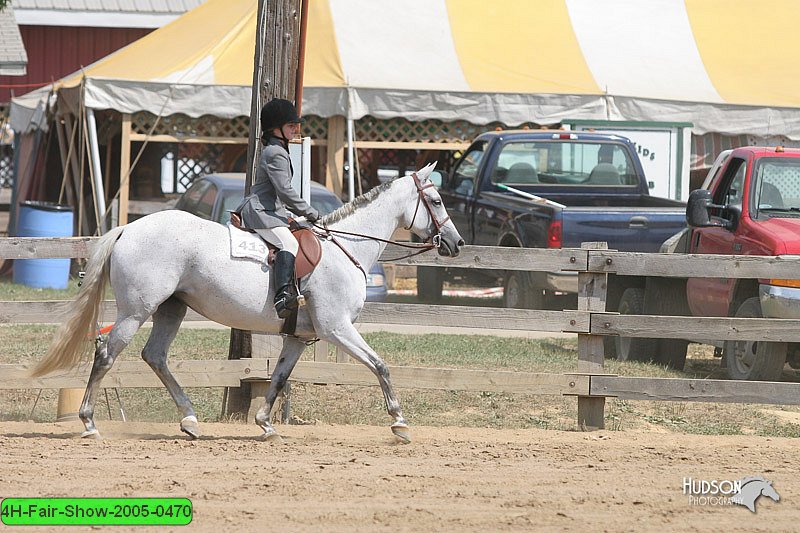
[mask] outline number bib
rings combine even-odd
[[[237,258],[246,258],[266,264],[269,251],[265,242],[256,234],[241,230],[229,224],[228,226],[229,230],[231,250],[231,256]]]

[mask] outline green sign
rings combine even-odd
[[[166,525],[177,526],[189,524],[192,519],[193,509],[192,502],[186,498],[5,498],[0,505],[0,521],[6,525],[32,525],[39,526],[54,525],[58,526],[65,525]]]

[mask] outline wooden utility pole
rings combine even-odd
[[[274,98],[282,98],[295,101],[297,93],[298,67],[301,61],[301,20],[305,14],[301,12],[301,0],[259,0],[254,60],[253,86],[251,104],[245,195],[249,194],[261,154],[259,116],[263,104]],[[250,402],[249,384],[236,389],[228,389],[224,408],[228,416],[246,416]],[[229,350],[229,359],[238,359],[252,357],[251,332],[232,329]],[[245,284],[249,280],[240,280]]]

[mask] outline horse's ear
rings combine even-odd
[[[417,172],[418,177],[423,181],[429,180],[430,175],[437,165],[438,161],[434,162],[429,164],[424,167]]]

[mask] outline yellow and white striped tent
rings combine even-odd
[[[303,112],[323,116],[341,115],[356,119],[369,115],[382,118],[465,120],[482,125],[496,120],[512,126],[523,122],[552,123],[567,119],[691,122],[695,135],[709,132],[800,138],[800,92],[797,88],[800,71],[800,2],[783,0],[310,0]],[[59,83],[66,103],[82,98],[87,108],[197,116],[210,113],[223,117],[249,115],[257,0],[210,0],[171,23]],[[29,103],[23,97],[15,104],[17,118]]]

